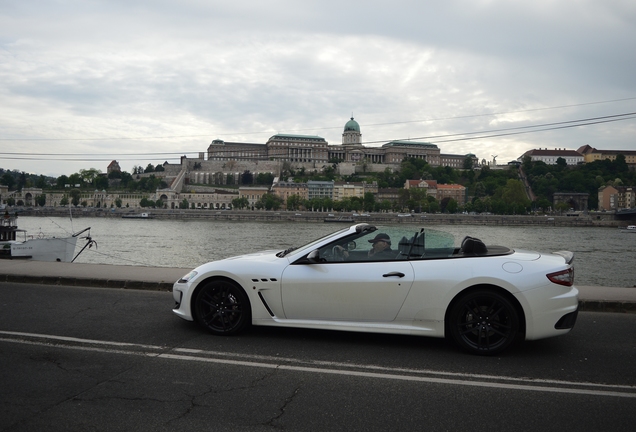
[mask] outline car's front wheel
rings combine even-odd
[[[494,355],[500,353],[508,347],[516,340],[519,330],[519,315],[513,304],[504,296],[492,290],[484,289],[467,293],[458,299],[452,307],[449,314],[448,329],[453,340],[462,348],[472,353],[480,355]]]
[[[228,335],[236,333],[240,331],[251,322],[251,311],[249,299],[241,287],[231,281],[225,280],[215,280],[208,283],[197,292],[194,303],[195,316],[198,323],[213,333],[219,335]]]

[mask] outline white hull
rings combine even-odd
[[[11,258],[29,258],[36,261],[63,262],[70,262],[73,260],[77,241],[77,237],[68,237],[66,238],[54,238],[32,239],[21,242],[18,241],[10,242],[11,250]]]

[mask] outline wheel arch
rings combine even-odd
[[[511,302],[519,316],[519,332],[521,337],[525,338],[526,328],[526,315],[521,304],[515,296],[507,290],[494,284],[483,283],[481,284],[477,284],[466,288],[456,294],[448,305],[444,315],[444,330],[445,336],[449,336],[449,316],[450,312],[461,297],[474,291],[483,290],[490,290],[504,297]]]
[[[210,275],[205,278],[198,283],[196,287],[193,291],[190,297],[190,309],[192,316],[195,321],[197,320],[195,303],[197,298],[198,294],[203,287],[212,282],[221,280],[229,282],[234,284],[242,290],[243,290],[249,303],[250,321],[251,323],[252,308],[252,304],[249,293],[242,284],[235,279],[227,276],[219,275]]]

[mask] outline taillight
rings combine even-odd
[[[572,286],[574,282],[574,271],[571,266],[569,269],[549,274],[547,276],[550,281],[556,284],[567,286]]]

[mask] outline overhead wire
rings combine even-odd
[[[566,121],[541,124],[489,130],[451,134],[437,135],[417,137],[399,140],[401,141],[429,139],[444,138],[460,136],[474,135],[481,134],[477,137],[461,138],[452,140],[436,141],[437,142],[446,142],[486,138],[526,133],[540,132],[542,131],[559,129],[576,127],[608,122],[626,120],[636,118],[636,111],[627,113],[605,116]],[[483,134],[491,134],[499,132],[505,132],[525,129],[535,129],[523,132],[488,135],[480,135]],[[365,142],[367,144],[386,142],[386,140],[373,141]],[[560,125],[568,125],[566,126],[554,127]]]
[[[636,111],[626,113],[573,120],[515,127],[450,134],[411,137],[407,139],[393,139],[361,142],[363,144],[376,144],[397,141],[431,140],[431,144],[493,138],[571,128],[628,120],[636,118]],[[183,151],[181,152],[119,153],[97,153],[87,157],[80,153],[44,153],[38,154],[22,152],[0,152],[0,156],[4,159],[23,160],[45,160],[66,161],[101,162],[116,159],[120,161],[139,160],[140,156],[147,161],[157,161],[174,160],[190,154],[199,155],[200,151]],[[257,157],[244,156],[240,159],[260,159]],[[215,155],[223,155],[223,151],[216,151]],[[236,150],[226,150],[228,154]],[[94,156],[104,156],[95,158]]]

